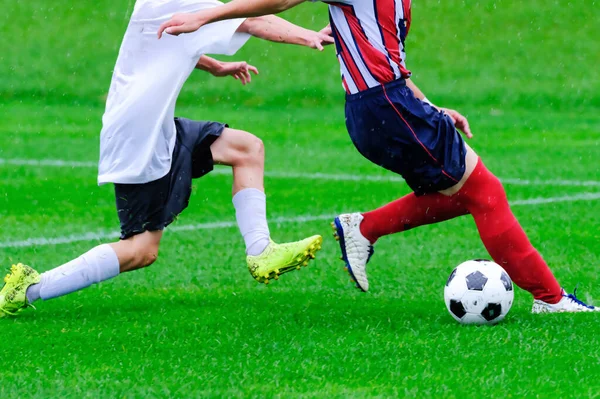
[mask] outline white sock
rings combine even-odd
[[[233,196],[233,203],[236,210],[236,217],[239,228],[246,245],[246,254],[254,256],[261,254],[269,244],[270,240],[270,235],[266,217],[266,197],[264,192],[254,188],[248,188],[240,191]]]
[[[68,294],[82,289],[94,284],[114,277],[119,274],[120,268],[118,258],[111,246],[107,244],[103,244],[94,248],[77,258],[63,265],[42,274],[40,283],[30,286],[27,291],[27,297],[29,304],[39,299],[47,300]]]

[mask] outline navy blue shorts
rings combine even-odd
[[[194,121],[176,117],[176,144],[173,152],[170,171],[163,177],[151,182],[140,184],[115,184],[116,204],[121,227],[121,240],[144,232],[162,230],[171,223],[188,205],[192,189],[192,179],[201,177],[212,170],[214,164],[210,147],[213,142],[221,135],[226,125],[218,122]]]
[[[381,86],[375,87],[346,97],[346,122],[348,131],[354,144],[361,154],[372,162],[401,175],[417,196],[446,189],[455,185],[464,176],[466,148],[460,133],[456,129],[450,117],[424,102],[414,97],[412,90],[407,87],[403,78]]]

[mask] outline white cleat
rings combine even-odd
[[[577,298],[575,294],[576,289],[573,294],[566,294],[563,289],[563,297],[557,304],[550,304],[540,300],[534,300],[532,311],[533,314],[550,313],[566,313],[589,312],[596,312],[600,311],[600,307],[595,307],[587,304]]]
[[[369,289],[368,279],[366,273],[366,266],[373,253],[373,247],[369,241],[362,234],[359,227],[364,217],[359,213],[353,213],[351,214],[344,214],[337,216],[331,224],[334,230],[334,236],[339,242],[342,254],[341,259],[346,263],[346,268],[352,279],[356,284],[358,288],[365,292]]]

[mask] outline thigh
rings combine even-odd
[[[211,145],[210,149],[215,163],[225,165],[233,166],[239,163],[240,160],[245,158],[248,153],[253,153],[252,149],[256,148],[260,151],[262,151],[262,141],[252,134],[245,131],[238,130],[229,128],[225,128],[219,138]]]
[[[475,152],[469,145],[465,143],[466,150],[465,163],[465,171],[463,176],[458,183],[451,187],[447,189],[439,191],[441,192],[439,193],[449,196],[453,195],[460,190],[471,175],[477,165],[479,158]]]

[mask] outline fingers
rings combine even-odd
[[[463,132],[470,140],[473,136],[467,118],[456,111],[451,109],[444,108],[440,108],[440,110],[450,117],[456,128]]]
[[[176,21],[175,23],[173,19],[171,19],[161,24],[157,32],[158,39],[160,39],[162,36],[163,32],[167,31],[165,32],[171,35],[170,28],[176,25]]]
[[[246,81],[243,75],[244,74],[239,73],[231,75],[235,78],[235,79],[240,81],[243,84],[241,85],[246,85]]]
[[[334,42],[334,38],[328,34],[320,33],[319,36],[320,39],[322,44],[326,45],[335,43]]]
[[[322,33],[326,35],[332,35],[332,29],[330,25],[328,25],[319,32]]]
[[[161,24],[157,32],[157,35],[159,39],[162,37],[163,33],[174,35],[178,35],[182,33],[186,33],[195,31],[200,28],[204,24],[197,18],[197,14],[175,14],[167,21]]]
[[[227,63],[223,63],[223,67],[217,76],[226,76],[230,75],[235,79],[240,81],[244,86],[252,81],[251,72],[256,75],[260,74],[258,70],[255,66],[250,65],[245,62],[229,62]]]
[[[462,129],[466,136],[470,139],[474,136],[473,135],[470,129],[469,123],[468,122],[466,118],[464,118],[464,122],[463,129]]]
[[[238,71],[238,75],[239,75],[243,85],[247,85],[246,84],[251,82],[251,77],[249,72],[248,71],[248,64],[245,62],[239,62],[237,66]]]
[[[176,25],[169,27],[165,28],[165,33],[176,36],[180,35],[178,34],[189,32],[192,28],[188,28],[186,24],[182,24],[180,25]]]
[[[243,70],[245,71],[241,72],[243,83],[244,85],[250,83],[251,81],[251,76],[247,70]]]
[[[247,65],[247,69],[250,71],[251,71],[256,75],[260,74],[259,73],[258,69],[254,66],[250,65]]]
[[[459,128],[469,139],[473,137],[467,118],[462,115],[456,112],[453,118],[455,121],[455,126]]]
[[[243,85],[250,83],[252,79],[248,69],[244,68],[243,68],[241,69],[240,69],[231,75],[235,78],[235,79],[240,81]]]
[[[164,31],[168,26],[169,21],[167,21],[160,25],[159,30],[158,28],[157,35],[158,39],[161,39]]]

